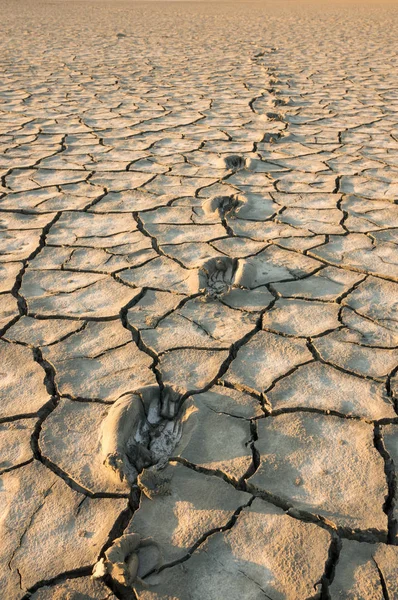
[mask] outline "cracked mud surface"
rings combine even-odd
[[[1,505],[0,596],[6,600],[221,600],[398,599],[398,86],[397,9],[392,5],[366,6],[278,3],[190,3],[0,0],[2,18],[0,26],[0,449]]]

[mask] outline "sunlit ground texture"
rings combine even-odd
[[[5,600],[221,600],[398,599],[397,496],[398,442],[398,11],[394,4],[265,2],[14,1],[0,5],[0,473],[0,597]]]

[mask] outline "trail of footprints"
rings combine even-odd
[[[71,598],[159,600],[172,597],[180,600],[352,598],[397,599],[398,337],[398,153],[396,9],[363,9],[358,17],[347,8],[282,12],[272,7],[154,4],[77,6],[21,3],[20,12],[8,11],[3,23],[0,96],[0,231],[1,489],[3,510],[0,585],[3,597],[12,600]]]

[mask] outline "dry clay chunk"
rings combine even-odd
[[[29,258],[39,246],[40,243],[41,229],[32,229],[30,230],[18,230],[0,231],[0,254],[2,258],[2,262],[11,262],[24,260]]]
[[[177,391],[181,393],[199,391],[203,389],[215,379],[223,363],[228,358],[228,352],[220,350],[205,350],[193,348],[184,348],[169,351],[163,354],[160,359],[160,369],[164,383],[171,386]]]
[[[344,267],[352,268],[361,272],[369,273],[397,281],[398,277],[398,267],[396,259],[396,245],[389,243],[376,243],[368,237],[362,234],[351,233],[349,236],[330,236],[329,242],[325,245],[310,251],[311,255],[332,264]]]
[[[199,291],[199,282],[197,270],[193,270],[185,269],[174,261],[166,257],[161,256],[137,268],[121,271],[118,277],[124,282],[135,287],[146,287],[150,286],[157,289],[181,294],[186,294],[190,295]]]
[[[6,422],[0,424],[0,473],[12,469],[33,459],[33,454],[31,446],[31,437],[36,423],[36,419],[19,419],[14,421]]]
[[[388,545],[362,543],[350,540],[343,540],[342,545],[333,580],[329,590],[330,600],[383,600],[387,598],[392,600],[398,597],[398,547]],[[387,593],[383,592],[383,584]]]
[[[335,329],[340,326],[338,319],[339,306],[336,304],[314,301],[279,299],[270,310],[263,315],[262,322],[262,328],[284,334],[301,337],[308,337],[321,334],[329,330]]]
[[[398,396],[398,373],[394,373],[396,374],[391,378],[391,387],[393,394],[394,398],[397,398]]]
[[[46,346],[55,342],[82,328],[82,323],[78,321],[59,319],[51,319],[39,320],[26,316],[22,316],[12,327],[8,329],[4,337],[10,340],[34,346]]]
[[[216,250],[213,246],[206,242],[184,242],[179,244],[168,244],[162,245],[161,249],[168,257],[177,261],[182,264],[182,266],[188,269],[200,268],[202,264],[212,259],[222,257],[222,254]]]
[[[324,209],[322,210],[305,208],[299,208],[288,208],[281,214],[280,218],[281,222],[293,225],[293,226],[305,228],[316,234],[337,234],[344,233],[344,231],[340,224],[341,214],[338,209]]]
[[[10,293],[0,294],[0,329],[6,326],[19,316],[19,312],[18,305],[16,298]]]
[[[251,496],[244,492],[238,491],[219,477],[197,472],[176,462],[160,472],[153,469],[145,470],[139,477],[140,487],[145,492],[141,496],[140,505],[128,527],[127,532],[138,533],[143,538],[153,538],[159,545],[163,564],[180,559],[209,531],[225,526],[239,507],[248,503]]]
[[[383,280],[372,277],[368,277],[365,281],[361,283],[358,287],[343,300],[342,304],[348,306],[353,309],[362,316],[376,322],[378,325],[386,327],[396,333],[398,329],[398,284],[393,282]]]
[[[239,349],[236,357],[232,362],[227,372],[223,377],[224,381],[250,391],[256,391],[260,393],[269,387],[275,379],[288,372],[295,366],[312,360],[312,356],[306,345],[305,340],[291,339],[265,331],[259,331],[248,342]]]
[[[123,533],[123,535],[113,540],[112,544],[105,552],[104,557],[99,560],[95,565],[92,574],[93,579],[110,578],[112,581],[117,582],[124,591],[130,590],[135,582],[141,581],[141,577],[153,569],[160,567],[158,543],[148,539],[142,539],[140,535],[133,533]],[[142,572],[143,567],[147,567],[146,571]]]
[[[229,388],[219,385],[211,387],[208,391],[199,394],[200,401],[208,407],[218,413],[222,413],[233,416],[247,419],[251,419],[265,415],[260,403],[257,399],[244,392]]]
[[[232,220],[227,220],[234,234],[238,236],[249,237],[254,240],[264,242],[276,239],[279,241],[293,240],[292,248],[298,243],[300,247],[303,239],[307,239],[308,245],[308,236],[312,235],[307,229],[292,227],[291,225],[283,223],[276,223],[273,221],[258,222],[241,220],[240,219]],[[317,236],[313,235],[312,242]],[[311,243],[310,246],[317,245]]]
[[[275,283],[273,286],[277,292],[286,298],[292,297],[297,298],[328,300],[334,300],[344,293],[348,292],[351,287],[363,278],[363,275],[329,266],[322,269],[313,275],[298,281]]]
[[[163,319],[155,329],[147,329],[142,332],[141,336],[145,345],[157,353],[163,352],[176,347],[228,348],[233,343],[241,338],[254,328],[256,323],[256,316],[239,312],[227,307],[214,299],[205,299],[201,298],[192,300]]]
[[[249,444],[251,436],[249,422],[243,419],[230,416],[222,413],[218,413],[211,409],[197,396],[194,401],[190,399],[184,406],[184,413],[182,419],[183,428],[181,440],[175,449],[171,458],[181,458],[200,467],[213,471],[224,473],[236,482],[244,476],[252,462],[252,452]]]
[[[271,493],[289,506],[313,514],[319,514],[337,526],[352,529],[373,530],[386,537],[387,516],[382,510],[388,492],[383,459],[374,446],[372,426],[365,422],[309,413],[293,413],[258,420],[258,440],[254,443],[260,455],[260,467],[248,481],[249,489],[259,493]]]
[[[254,288],[269,283],[292,279],[299,279],[308,275],[320,266],[319,262],[308,257],[273,246],[270,246],[259,253],[240,262],[236,278],[239,285],[248,288]]]
[[[153,290],[149,289],[145,293],[134,306],[130,307],[127,313],[127,318],[129,325],[137,329],[150,329],[156,326],[158,322],[162,317],[176,308],[185,296],[164,291]]]
[[[398,363],[398,353],[396,349],[376,348],[364,347],[346,340],[345,330],[340,330],[313,341],[315,347],[322,359],[346,370],[360,375],[382,380],[395,368]]]
[[[393,348],[398,346],[398,326],[395,331],[389,328],[385,325],[381,325],[374,321],[360,315],[348,307],[343,307],[341,313],[341,319],[346,328],[343,333],[346,341],[354,342],[364,346],[380,346],[384,348]]]
[[[126,500],[114,498],[89,498],[72,490],[63,480],[55,475],[40,463],[36,461],[3,475],[1,491],[3,511],[0,532],[3,541],[0,551],[0,584],[4,597],[19,600],[25,595],[27,590],[40,581],[49,580],[62,573],[83,567],[94,563],[114,524],[119,515],[126,507]]]
[[[225,304],[232,308],[250,312],[255,312],[264,311],[274,299],[272,295],[265,286],[263,286],[253,290],[249,290],[241,288],[231,288],[228,293],[224,295],[222,301]]]
[[[392,461],[395,472],[396,477],[398,473],[398,424],[387,424],[382,427],[382,433],[383,437],[384,445],[388,454]],[[395,491],[395,496],[393,506],[393,515],[395,522],[398,522],[398,498],[397,491]],[[398,541],[398,532],[395,528],[395,545]],[[397,380],[395,389],[398,392]]]
[[[195,243],[206,242],[216,238],[222,237],[225,233],[225,229],[221,224],[211,225],[200,225],[202,226],[192,225],[156,224],[147,224],[146,229],[150,235],[156,239],[160,245],[187,243]]]
[[[60,393],[74,397],[99,399],[109,401],[114,401],[122,395],[145,385],[154,383],[154,375],[150,368],[153,360],[138,348],[131,338],[131,333],[123,327],[119,320],[110,322],[91,322],[82,330],[72,335],[56,344],[43,349],[43,356],[53,364],[56,372],[56,380]]]
[[[21,289],[21,294],[26,300],[29,312],[43,316],[61,316],[79,318],[89,317],[94,318],[104,318],[118,316],[120,310],[130,302],[137,294],[137,290],[133,290],[123,284],[116,281],[109,275],[61,271],[57,270],[39,271],[30,270],[26,272],[23,278]]]
[[[19,415],[33,415],[50,399],[44,383],[45,373],[42,367],[34,361],[33,357],[32,350],[21,346],[0,341],[0,390],[1,402],[0,417],[4,418]]]
[[[176,600],[218,600],[223,597],[233,600],[263,600],[267,598],[290,600],[296,600],[314,597],[316,588],[323,574],[330,544],[330,533],[312,524],[293,519],[285,514],[282,510],[257,498],[250,507],[243,509],[233,527],[229,530],[212,534],[188,560],[147,579],[150,586],[146,589],[138,585],[135,590],[139,600],[162,600],[166,598]]]
[[[15,283],[17,277],[22,268],[23,263],[19,262],[14,262],[10,263],[0,263],[0,292],[2,293],[11,291]]]
[[[315,361],[301,366],[290,375],[279,380],[266,396],[274,411],[295,408],[314,408],[327,411],[334,411],[346,415],[353,415],[370,419],[394,418],[396,415],[392,401],[387,395],[384,385],[340,371],[329,365]]]
[[[53,244],[65,246],[91,245],[95,238],[111,238],[120,234],[137,230],[137,225],[132,215],[120,214],[113,214],[105,215],[82,212],[69,212],[63,214],[51,229],[47,237],[47,242],[51,245]]]
[[[60,403],[44,422],[39,440],[39,445],[43,456],[63,470],[72,479],[85,489],[92,493],[128,493],[129,487],[127,481],[112,477],[103,463],[103,458],[101,454],[100,436],[101,426],[109,411],[109,406],[92,402],[77,402],[66,399],[61,399]]]

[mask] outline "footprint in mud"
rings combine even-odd
[[[266,114],[267,118],[272,121],[279,121],[283,122],[283,117],[281,114],[273,112],[269,112],[267,113]]]
[[[217,298],[227,293],[233,285],[235,272],[237,267],[237,261],[227,257],[216,257],[205,262],[201,267],[199,273],[199,281],[200,291],[204,292],[206,295],[212,298]]]
[[[223,219],[227,214],[232,213],[239,207],[245,203],[245,200],[237,195],[232,195],[230,196],[216,196],[205,200],[202,205],[203,212],[207,215],[217,214]]]
[[[278,48],[276,47],[266,47],[266,48],[257,52],[254,56],[254,58],[257,58],[265,56],[267,54],[272,54],[276,52],[277,52]]]
[[[180,395],[167,386],[161,392],[158,386],[148,386],[121,398],[112,406],[102,424],[100,438],[102,463],[108,468],[109,476],[120,481],[126,481],[131,484],[135,483],[137,474],[148,466],[165,464],[181,436],[181,424],[178,414],[180,406]]]
[[[239,155],[228,155],[230,156],[223,157],[221,158],[221,162],[225,168],[232,171],[236,171],[245,168],[246,164],[246,159],[243,157]]]
[[[251,289],[256,278],[256,271],[254,267],[245,260],[239,260],[228,257],[216,257],[209,260],[202,264],[199,270],[199,291],[205,294],[206,296],[214,299],[224,297],[234,288],[247,289]]]
[[[262,141],[266,143],[274,143],[276,142],[284,136],[280,133],[266,133],[264,136]]]

